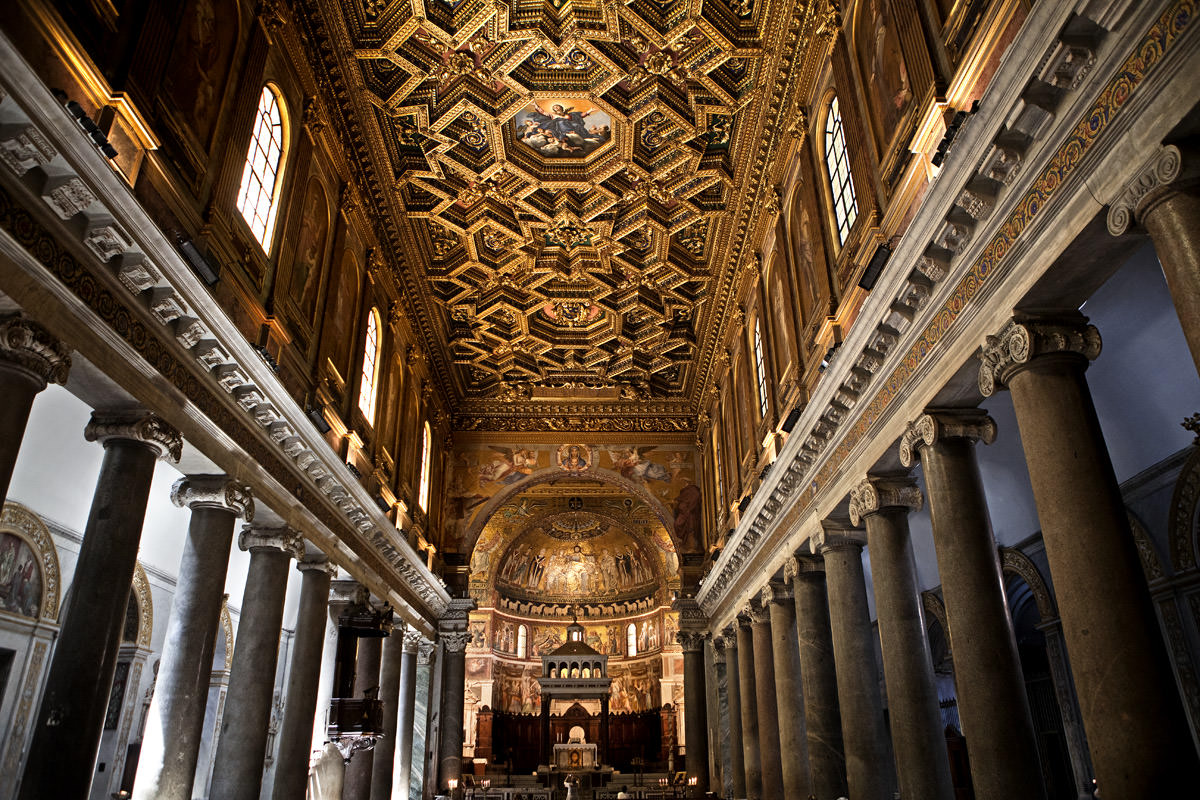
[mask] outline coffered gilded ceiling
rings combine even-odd
[[[799,0],[411,0],[309,0],[306,22],[321,51],[341,118],[360,134],[353,138],[385,249],[383,256],[402,285],[408,313],[424,335],[460,428],[525,429],[632,429],[620,420],[654,414],[649,430],[690,430],[726,317],[732,315],[731,291],[751,257],[745,235],[761,218],[764,132],[777,133],[790,91],[789,70],[811,21]]]

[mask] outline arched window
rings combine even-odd
[[[835,96],[830,102],[826,119],[824,147],[834,213],[839,235],[839,244],[844,244],[857,217],[858,209],[851,173],[842,117],[840,113],[838,98]]]
[[[525,625],[519,625],[517,633],[517,647],[516,656],[519,658],[526,658],[528,632]]]
[[[760,416],[765,419],[768,409],[768,401],[766,377],[760,319],[756,317],[754,331],[754,353]]]
[[[358,405],[368,423],[374,424],[381,346],[379,312],[373,307],[368,317],[362,366],[362,372]]]
[[[636,656],[637,652],[637,635],[636,626],[634,623],[630,623],[627,628],[626,634],[627,642],[627,656],[630,657]]]
[[[429,487],[430,477],[430,462],[431,430],[428,422],[425,422],[423,429],[420,465],[418,501],[420,508],[424,511],[428,510]]]
[[[281,98],[272,86],[268,85],[263,88],[258,107],[254,129],[247,155],[236,206],[265,252],[269,252],[277,211],[281,175],[286,143],[286,133]]]

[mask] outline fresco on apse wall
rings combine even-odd
[[[498,698],[498,709],[510,713],[523,713],[527,714],[538,713],[541,707],[540,687],[537,680],[541,665],[501,664],[497,667],[495,690],[493,696]]]
[[[660,682],[662,671],[661,660],[654,658],[627,665],[610,666],[609,674],[612,679],[612,685],[610,697],[610,712],[615,713],[628,713],[648,711],[660,706]]]
[[[452,452],[445,487],[447,531],[443,548],[449,552],[463,552],[465,537],[482,506],[499,492],[530,475],[563,470],[575,472],[590,469],[610,471],[642,485],[663,503],[687,536],[680,539],[688,551],[701,551],[704,547],[701,519],[701,496],[696,477],[694,449],[675,445],[607,445],[601,448],[579,443],[556,445],[536,445],[514,443],[502,446],[490,444],[456,449]]]
[[[19,537],[9,533],[0,533],[0,608],[6,611],[34,618],[38,616],[42,595],[42,577],[37,556],[26,542]]]
[[[496,572],[496,586],[503,592],[517,591],[525,595],[535,595],[550,602],[562,597],[569,601],[576,598],[599,599],[643,590],[646,594],[656,589],[658,576],[654,559],[626,533],[617,529],[611,529],[594,538],[563,542],[540,528],[524,534],[505,555]]]
[[[597,652],[618,658],[627,658],[628,625],[633,624],[637,655],[659,653],[663,648],[676,644],[675,635],[678,630],[678,616],[676,612],[666,612],[660,617],[656,615],[637,620],[592,624],[585,624],[585,642]],[[515,656],[519,625],[524,624],[529,633],[527,658],[533,660],[551,652],[565,641],[566,622],[558,626],[537,624],[497,617],[494,627],[493,648],[499,654]]]

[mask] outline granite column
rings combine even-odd
[[[134,800],[191,800],[202,733],[209,682],[235,520],[253,521],[254,505],[249,489],[224,475],[195,475],[179,479],[172,487],[171,499],[174,504],[192,510],[153,700],[149,709],[133,794]]]
[[[746,787],[746,799],[751,800],[764,800],[761,751],[760,747],[757,692],[756,657],[751,619],[747,611],[738,615],[736,629],[737,643],[739,690],[741,705],[742,738]]]
[[[354,670],[353,699],[377,699],[380,686],[381,661],[384,637],[379,636],[355,636],[357,651]],[[370,800],[375,754],[380,739],[376,738],[372,746],[353,750],[345,767],[343,782],[342,800]]]
[[[778,711],[778,733],[781,756],[781,773],[784,797],[808,798],[812,791],[804,703],[802,668],[800,660],[795,601],[791,583],[787,581],[772,581],[762,594],[763,605],[768,606],[770,615],[771,646],[774,662],[774,690]]]
[[[406,800],[410,793],[413,758],[413,747],[416,699],[417,651],[423,640],[419,632],[408,629],[403,635],[403,644],[398,695],[397,734],[399,751],[397,773],[393,781],[393,794],[401,800]]]
[[[89,792],[114,675],[156,458],[178,461],[183,443],[179,433],[155,416],[144,412],[113,414],[95,412],[84,432],[85,439],[103,443],[104,456],[73,578],[71,598],[57,640],[25,765],[19,795],[22,800],[44,800],[48,798],[86,798]]]
[[[379,697],[383,705],[383,737],[377,741],[374,752],[370,794],[371,800],[388,800],[392,797],[399,714],[399,696],[405,632],[403,625],[398,630],[394,628],[389,637],[384,640],[379,679]]]
[[[744,747],[743,741],[739,663],[736,631],[727,627],[720,640],[723,646],[720,650],[723,654],[726,670],[727,709],[728,713],[731,785],[734,798],[745,799],[747,795]]]
[[[836,671],[832,638],[824,561],[818,556],[797,556],[786,571],[791,573],[796,606],[796,618],[811,780],[811,793],[819,800],[833,800],[848,794]]]
[[[959,715],[968,750],[973,786],[978,800],[1001,800],[1016,797],[1038,800],[1046,797],[1033,722],[1003,583],[1002,573],[974,448],[975,440],[993,441],[996,434],[995,422],[981,409],[945,409],[924,414],[911,424],[901,440],[900,459],[908,467],[920,459],[930,500],[930,512],[954,661]]]
[[[263,528],[247,527],[240,532],[239,547],[251,553],[233,657],[226,707],[233,712],[223,715],[214,764],[210,800],[257,800],[260,794],[270,718],[290,559],[303,557],[303,540],[296,532],[286,527]]]
[[[753,623],[751,629],[754,645],[755,671],[755,682],[757,689],[757,707],[759,746],[761,762],[763,797],[768,798],[786,796],[783,789],[782,756],[780,746],[780,726],[779,711],[775,689],[776,679],[771,625],[770,602],[770,589],[766,588],[762,593],[762,600],[755,598],[751,600],[750,612]]]
[[[31,320],[18,315],[0,316],[0,420],[0,507],[7,497],[9,486],[35,396],[51,382],[62,384],[66,382],[71,362],[68,348]]]
[[[849,796],[859,800],[892,800],[893,766],[887,745],[872,629],[867,602],[865,579],[862,562],[863,539],[860,531],[840,527],[835,523],[823,528],[818,548],[826,567],[829,610]]]
[[[313,741],[313,729],[325,636],[331,578],[338,568],[323,556],[315,556],[301,561],[296,565],[303,575],[290,673],[288,680],[272,796],[273,800],[290,800],[304,796],[307,787],[310,757]]]
[[[852,491],[849,508],[852,524],[865,523],[871,557],[874,592],[887,690],[890,725],[901,796],[937,800],[953,800],[954,794],[927,637],[907,518],[909,511],[922,508],[922,497],[911,477],[866,479]]]
[[[704,653],[704,646],[706,635],[702,630],[685,630],[677,632],[677,638],[682,647],[683,656],[686,721],[685,739],[686,747],[686,769],[689,780],[695,779],[695,785],[690,786],[689,793],[692,797],[702,798],[708,789],[709,768],[708,761],[708,726],[706,710],[706,695]]]
[[[986,397],[1003,385],[1010,389],[1031,480],[1071,665],[1098,784],[1106,800],[1126,800],[1171,795],[1193,781],[1200,768],[1152,600],[1085,375],[1088,362],[1100,355],[1100,335],[1077,311],[1054,316],[1023,316],[1012,320],[995,336],[989,337],[981,353],[980,389]]]
[[[470,610],[474,607],[474,601],[469,599],[451,599],[447,613],[439,621],[439,637],[443,646],[443,678],[441,700],[441,722],[438,755],[438,790],[448,789],[450,779],[461,781],[463,744],[464,738],[463,721],[465,692],[465,649],[470,637],[467,631]]]

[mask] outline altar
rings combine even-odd
[[[592,769],[598,764],[597,745],[593,743],[573,742],[565,744],[554,744],[552,765],[560,770],[573,770]]]

